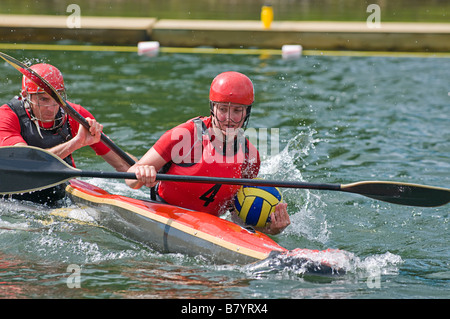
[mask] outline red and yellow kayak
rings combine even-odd
[[[72,179],[66,189],[68,195],[74,203],[80,206],[87,206],[95,209],[95,219],[99,221],[101,225],[126,237],[144,244],[158,251],[166,253],[180,253],[192,256],[201,255],[217,264],[245,264],[261,262],[265,264],[273,262],[279,263],[281,259],[291,264],[294,257],[305,267],[305,271],[315,273],[329,275],[339,275],[346,271],[328,260],[312,260],[311,256],[323,255],[335,251],[331,250],[322,251],[305,249],[297,249],[290,251],[278,244],[268,236],[260,232],[244,228],[229,221],[206,213],[191,210],[155,201],[136,199],[124,196],[111,194],[98,187],[77,179]]]

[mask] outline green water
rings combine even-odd
[[[94,52],[8,51],[13,57],[30,62],[45,61],[57,65],[65,76],[69,100],[86,106],[105,126],[105,131],[122,149],[141,157],[161,134],[175,125],[198,115],[208,113],[208,89],[213,76],[225,70],[239,70],[254,80],[256,99],[249,127],[259,129],[279,128],[279,152],[263,154],[262,176],[266,178],[336,183],[346,183],[365,180],[390,180],[446,187],[450,185],[450,75],[450,59],[305,56],[296,60],[283,60],[279,56],[175,54],[164,54],[151,58],[132,53]],[[350,194],[284,189],[283,193],[293,224],[273,239],[286,248],[342,249],[353,255],[346,275],[333,279],[312,278],[292,270],[261,272],[232,265],[214,265],[197,258],[174,254],[162,254],[95,225],[73,221],[86,219],[81,212],[72,219],[50,216],[47,209],[23,207],[14,203],[3,203],[0,209],[0,297],[7,298],[279,298],[341,298],[345,299],[404,298],[449,298],[449,207],[422,208],[393,205]],[[0,97],[4,103],[20,91],[20,77],[18,71],[1,62]],[[137,197],[149,196],[145,190],[133,191],[119,181],[93,179],[89,181],[112,192]],[[78,167],[84,169],[110,169],[88,148],[75,153]],[[73,264],[81,267],[80,288],[68,288],[67,280],[71,273],[66,268]]]

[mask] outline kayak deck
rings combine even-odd
[[[75,203],[97,208],[98,215],[94,217],[100,221],[102,225],[137,241],[142,242],[161,252],[182,253],[190,255],[202,255],[220,263],[238,263],[245,264],[267,258],[273,250],[282,252],[287,250],[264,234],[250,231],[231,222],[206,213],[193,211],[171,205],[148,200],[140,200],[118,195],[113,195],[100,188],[79,180],[74,179],[66,189],[69,196]]]
[[[68,196],[79,206],[88,206],[96,209],[93,218],[103,226],[126,237],[144,244],[158,251],[165,253],[181,253],[190,256],[196,256],[200,255],[217,264],[237,264],[246,265],[250,263],[257,264],[283,260],[279,256],[289,258],[289,263],[292,263],[293,253],[278,244],[268,236],[260,232],[246,229],[227,220],[208,214],[154,201],[135,199],[124,196],[111,194],[98,187],[77,179],[72,179],[66,189]],[[330,275],[341,274],[344,270],[332,267],[328,262],[311,262],[305,257],[304,252],[319,252],[315,250],[302,249],[302,256],[296,261],[307,265],[306,271],[321,274]]]

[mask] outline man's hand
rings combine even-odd
[[[262,229],[259,231],[261,231],[268,234],[275,235],[281,233],[286,227],[290,225],[290,218],[287,211],[287,203],[279,203],[275,208],[275,210],[270,216],[271,221]]]
[[[63,159],[82,147],[94,144],[100,141],[103,125],[99,124],[96,120],[90,118],[86,118],[86,119],[90,126],[89,130],[80,125],[77,135],[72,139],[64,143],[60,144],[48,149],[47,150],[58,156]]]
[[[86,120],[90,126],[89,130],[88,130],[80,124],[78,132],[74,139],[76,140],[79,145],[82,145],[79,147],[88,146],[97,143],[100,141],[103,128],[103,125],[99,123],[94,119],[92,119],[88,117]]]
[[[128,186],[134,189],[138,189],[144,185],[150,188],[155,186],[157,184],[156,177],[156,170],[154,166],[149,165],[145,165],[137,163],[129,168],[127,172],[134,172],[136,176],[136,180],[125,180]]]

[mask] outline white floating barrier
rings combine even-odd
[[[138,43],[138,53],[139,55],[143,55],[150,56],[150,57],[157,56],[159,52],[159,49],[160,45],[158,41],[142,41]]]
[[[282,58],[284,59],[288,59],[299,58],[302,54],[302,46],[300,45],[283,45],[282,48]]]

